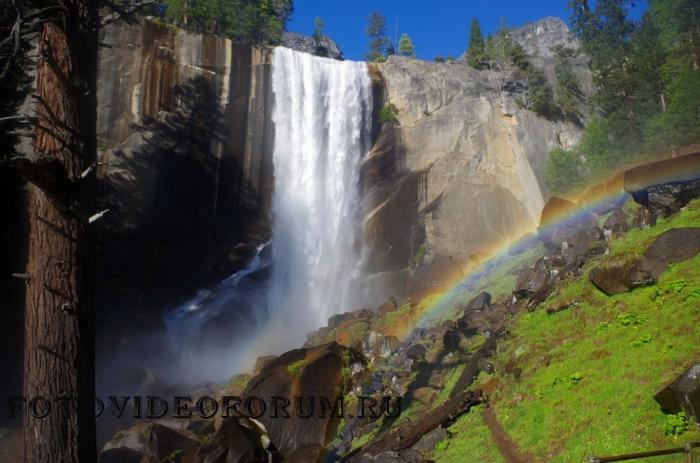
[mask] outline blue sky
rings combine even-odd
[[[324,0],[294,0],[294,14],[288,26],[289,31],[312,35],[314,17],[320,16],[325,24],[324,32],[338,43],[347,59],[362,59],[366,51],[367,41],[365,33],[366,18],[374,9],[382,12],[387,19],[387,33],[393,38],[395,22],[398,16],[398,34],[407,33],[412,39],[419,59],[432,59],[436,54],[458,57],[466,47],[468,28],[472,17],[477,17],[485,34],[497,30],[501,17],[510,26],[518,26],[546,16],[558,16],[568,22],[567,0],[488,0],[433,0],[429,1],[411,0]],[[639,1],[632,13],[633,18],[638,18],[645,7],[645,1]]]

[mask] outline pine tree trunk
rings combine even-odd
[[[40,34],[40,56],[37,67],[37,85],[34,154],[37,159],[54,158],[61,162],[58,180],[49,186],[32,187],[29,209],[30,230],[27,273],[31,276],[26,289],[24,395],[29,402],[24,423],[24,462],[61,463],[96,462],[94,403],[94,308],[93,301],[94,279],[94,242],[87,217],[92,213],[94,173],[81,180],[81,173],[96,162],[96,78],[98,21],[96,2],[89,0],[59,1],[62,10],[54,14],[50,22],[42,24]],[[36,397],[49,399],[51,407],[42,419],[47,404]]]

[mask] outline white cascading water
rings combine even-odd
[[[269,303],[270,317],[286,330],[285,348],[303,341],[305,333],[324,325],[331,314],[356,308],[360,304],[358,286],[362,262],[359,227],[359,165],[370,144],[372,103],[371,84],[365,63],[333,60],[279,47],[273,53],[272,82],[275,103],[273,117],[275,130],[273,162],[274,170],[272,260],[273,265]]]
[[[362,158],[370,146],[372,104],[371,83],[365,63],[333,60],[279,47],[273,51],[272,86],[275,102],[272,117],[275,129],[273,160],[275,178],[272,206],[273,234],[271,242],[260,246],[248,266],[208,290],[204,290],[176,309],[166,313],[164,319],[170,339],[180,353],[181,361],[189,371],[205,377],[225,376],[232,373],[225,365],[238,369],[256,355],[274,353],[303,344],[305,334],[324,325],[330,315],[360,307],[363,302],[360,286],[362,262],[359,199],[359,168]],[[218,349],[207,345],[212,328],[225,326],[226,320],[233,320],[238,329]],[[256,276],[271,269],[269,280],[262,284]]]

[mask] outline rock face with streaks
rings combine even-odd
[[[98,72],[98,170],[100,207],[110,211],[99,223],[99,280],[104,287],[97,293],[109,304],[123,296],[125,287],[132,294],[148,294],[149,288],[161,288],[176,298],[186,292],[218,281],[243,264],[250,253],[241,243],[257,244],[269,236],[267,213],[270,204],[272,179],[271,143],[272,139],[270,73],[270,50],[236,45],[226,38],[192,34],[144,20],[131,25],[121,22],[104,27],[101,40],[108,46],[101,48]]]
[[[508,71],[474,70],[466,62],[434,63],[393,56],[375,68],[384,85],[384,102],[393,104],[398,111],[396,124],[387,123],[380,128],[375,145],[363,164],[362,177],[364,181],[366,213],[364,223],[369,252],[368,265],[377,286],[393,284],[392,288],[380,296],[403,296],[414,269],[427,265],[439,255],[462,262],[477,261],[480,253],[503,240],[519,236],[539,222],[540,214],[549,194],[544,182],[544,165],[551,148],[573,146],[580,138],[580,127],[570,122],[544,119],[518,105],[518,93],[511,93],[507,84],[513,77]],[[565,24],[550,18],[513,31],[511,35],[533,54],[532,61],[536,66],[543,66],[548,78],[553,79],[554,55],[550,48],[568,34]],[[590,76],[576,63],[584,93],[590,85]]]

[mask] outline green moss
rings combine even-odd
[[[388,122],[397,122],[398,109],[393,103],[387,102],[380,110],[378,116],[379,123],[382,124]]]
[[[305,359],[303,359],[292,363],[287,366],[287,370],[289,374],[293,377],[297,376],[301,369],[305,367],[307,363]]]

